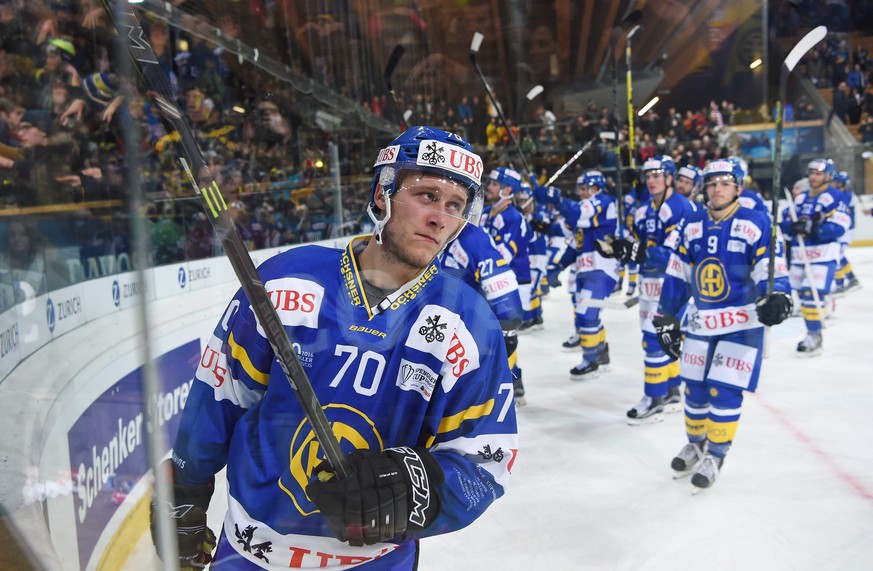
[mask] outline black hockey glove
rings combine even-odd
[[[790,233],[794,236],[798,236],[805,237],[813,232],[813,223],[812,219],[806,216],[802,216],[792,223],[790,229]]]
[[[613,235],[606,235],[603,240],[599,239],[595,241],[595,246],[599,253],[605,257],[610,258],[616,258],[622,261],[638,263],[642,262],[645,256],[645,245],[641,242],[632,241],[622,238],[618,238]]]
[[[664,352],[674,359],[679,359],[681,355],[683,342],[683,337],[680,328],[680,323],[678,319],[672,316],[656,315],[653,319],[653,324],[657,334],[658,342]]]
[[[207,485],[199,486],[184,486],[173,484],[173,501],[162,507],[158,506],[157,498],[153,495],[150,513],[150,526],[153,543],[159,556],[163,557],[160,550],[157,525],[158,514],[162,513],[175,520],[180,569],[202,569],[212,560],[212,552],[216,545],[216,537],[206,524],[206,513],[214,488],[214,480]],[[172,471],[172,463],[168,460],[161,465],[164,470]]]
[[[530,223],[532,230],[541,234],[546,234],[550,231],[551,223],[540,219],[533,219]]]
[[[335,536],[341,541],[348,541],[351,546],[370,545],[388,540],[407,531],[413,532],[422,530],[432,523],[441,511],[441,499],[438,486],[444,481],[443,471],[433,456],[424,448],[398,447],[386,449],[383,453],[367,450],[358,450],[346,456],[352,475],[347,479],[337,478],[326,461],[314,469],[318,479],[307,486],[306,493],[327,520]]]
[[[789,294],[782,292],[774,292],[774,293],[759,297],[756,303],[756,311],[760,322],[767,326],[777,325],[789,317],[793,308],[793,301]]]

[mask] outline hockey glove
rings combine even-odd
[[[550,231],[551,223],[540,219],[533,219],[530,223],[532,230],[541,234],[546,234]]]
[[[613,235],[606,235],[603,240],[599,239],[595,241],[595,246],[599,253],[605,257],[610,258],[616,258],[622,261],[638,263],[642,262],[645,256],[645,245],[641,242],[632,241],[622,238],[618,238]]]
[[[792,223],[790,229],[790,233],[794,236],[804,237],[812,233],[813,229],[813,221],[810,217],[802,216]]]
[[[160,507],[157,502],[157,498],[153,495],[150,513],[150,524],[152,539],[159,557],[163,557],[160,550],[157,525],[157,518],[160,513],[175,520],[180,569],[202,569],[212,560],[212,552],[216,545],[216,537],[206,524],[206,513],[214,488],[214,480],[204,486],[184,486],[173,483],[173,502]],[[172,470],[172,462],[168,460],[162,464],[163,469]]]
[[[559,191],[556,187],[548,186],[549,187],[536,185],[534,188],[534,198],[537,203],[543,205],[557,205],[560,201],[561,196]]]
[[[683,337],[680,328],[680,323],[678,319],[672,316],[656,315],[653,319],[653,323],[657,336],[658,342],[664,352],[674,359],[679,359],[681,355],[683,343]]]
[[[774,293],[759,297],[756,303],[756,311],[760,322],[767,326],[777,325],[786,319],[790,315],[793,308],[793,302],[791,297],[787,294],[783,292],[774,292]]]
[[[386,449],[383,453],[367,450],[358,450],[346,456],[352,475],[347,479],[337,478],[325,461],[314,469],[318,479],[306,487],[307,494],[327,520],[335,536],[341,541],[348,541],[351,546],[370,545],[388,540],[407,531],[413,532],[423,530],[436,519],[441,509],[441,499],[438,486],[444,481],[443,471],[433,456],[425,448],[398,447]]]

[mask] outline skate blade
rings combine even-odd
[[[662,413],[659,413],[645,418],[627,418],[627,424],[631,426],[637,426],[642,425],[653,424],[661,422],[665,419]]]
[[[580,352],[580,346],[568,347],[563,347],[562,345],[562,352],[569,353],[576,353]]]
[[[601,369],[597,369],[599,370],[593,372],[582,375],[569,375],[569,380],[576,382],[589,380],[594,379],[598,377]]]
[[[664,413],[672,413],[681,412],[684,408],[681,402],[677,403],[673,403],[664,405]]]
[[[822,349],[820,348],[810,352],[804,352],[798,351],[797,353],[798,357],[806,359],[807,358],[811,358],[816,357],[822,354]]]
[[[697,463],[693,467],[685,471],[681,471],[673,470],[673,479],[676,480],[685,478],[690,476],[695,473],[697,467]]]
[[[692,485],[692,489],[691,493],[693,497],[710,488],[702,488]]]
[[[612,369],[610,364],[600,364],[599,367],[598,371],[603,372],[608,372]]]

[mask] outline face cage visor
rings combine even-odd
[[[710,189],[719,183],[733,185],[739,193],[739,185],[732,174],[726,174],[718,174],[707,177],[704,183],[704,195],[707,201],[709,200],[708,193]]]

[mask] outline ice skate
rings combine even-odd
[[[671,467],[674,471],[673,478],[678,479],[690,475],[697,467],[703,458],[705,453],[705,446],[706,440],[696,442],[691,442],[685,445],[679,453],[671,460]]]
[[[627,412],[627,421],[629,425],[634,425],[651,424],[663,421],[664,401],[664,397],[655,397],[643,396],[639,403]]]
[[[578,352],[580,349],[580,335],[577,333],[575,333],[570,336],[562,344],[562,351],[567,352]]]
[[[809,333],[798,345],[796,350],[804,356],[815,356],[821,353],[822,349],[822,337],[820,333]]]
[[[698,467],[691,480],[693,488],[691,493],[696,494],[703,490],[711,487],[715,482],[719,474],[724,459],[712,455],[707,453],[703,458]]]
[[[525,390],[521,379],[522,378],[518,377],[513,380],[514,392],[514,396],[516,407],[520,408],[526,405]]]
[[[543,321],[543,317],[536,317],[536,318],[526,321],[522,323],[518,330],[518,334],[527,334],[535,331],[539,331],[544,329]]]
[[[600,371],[599,370],[600,367],[598,362],[589,363],[583,359],[582,363],[578,365],[570,370],[570,380],[574,381],[587,380],[595,378],[599,375]]]
[[[664,400],[664,412],[669,413],[680,412],[683,408],[682,401],[681,386],[677,384],[676,386],[668,388],[668,392]]]
[[[610,370],[610,364],[609,347],[608,343],[605,343],[599,354],[598,358],[597,363],[601,372],[606,372]]]
[[[857,278],[852,278],[845,286],[842,291],[843,294],[846,294],[852,291],[857,290],[862,288],[862,284],[860,282]]]

